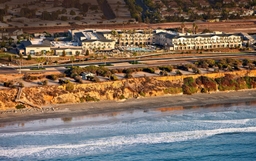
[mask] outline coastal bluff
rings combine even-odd
[[[108,81],[96,83],[76,84],[72,83],[56,86],[23,87],[21,92],[18,88],[4,89],[0,90],[0,110],[2,111],[15,109],[21,102],[15,101],[19,94],[19,99],[23,102],[28,102],[29,104],[25,104],[26,107],[31,108],[30,104],[39,106],[47,106],[59,104],[81,103],[90,101],[113,100],[121,100],[130,98],[147,97],[159,96],[177,94],[185,94],[184,89],[184,79],[189,78],[195,80],[202,77],[207,77],[212,81],[220,78],[224,78],[228,75],[228,82],[233,82],[235,87],[233,88],[223,88],[217,88],[223,84],[213,83],[214,88],[208,88],[206,84],[195,82],[193,86],[194,93],[200,92],[205,93],[217,92],[221,89],[221,91],[247,89],[256,88],[256,70],[240,70],[242,71],[226,72],[214,73],[200,74],[196,74],[176,76],[143,77],[139,78],[124,79],[115,81]]]

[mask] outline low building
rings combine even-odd
[[[51,52],[51,48],[50,45],[44,44],[37,44],[35,45],[31,45],[26,47],[25,51],[26,55],[31,55],[40,56],[44,55],[49,52]]]
[[[43,41],[39,43],[35,43],[32,41],[24,41],[20,42],[20,44],[17,48],[17,53],[27,55],[38,56],[45,55],[47,53],[51,52],[51,46],[50,42],[46,40],[47,41]]]
[[[54,48],[55,47],[51,48],[53,50],[54,54],[54,55],[59,56],[63,56],[65,53],[65,56],[70,56],[77,55],[77,56],[81,54],[82,54],[83,50],[82,52],[82,47],[66,47]]]
[[[119,32],[117,37],[118,41],[118,44],[122,46],[131,45],[136,45],[134,46],[143,45],[148,45],[153,43],[154,33],[150,30],[128,30],[130,31],[123,32]]]
[[[92,51],[100,51],[104,50],[104,51],[108,50],[112,50],[115,49],[115,40],[106,38],[102,32],[97,32],[93,30],[86,30],[88,31],[83,31],[74,33],[74,39],[78,44],[78,45],[82,46],[82,50],[85,51],[87,50]]]
[[[229,34],[219,33],[205,34],[185,35],[174,35],[167,33],[158,33],[156,37],[156,44],[164,46],[174,50],[199,50],[204,49],[204,50],[208,49],[225,48],[238,48],[242,47],[242,38],[240,35],[236,34]]]

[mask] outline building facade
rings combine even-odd
[[[35,56],[39,55],[43,55],[49,52],[51,52],[51,50],[50,46],[42,45],[29,45],[31,46],[27,46],[25,50],[27,56],[28,55],[35,55]]]
[[[117,39],[118,46],[119,45],[124,46],[129,45],[133,45],[137,46],[142,45],[148,45],[153,43],[154,35],[154,34],[151,30],[145,31],[147,30],[141,31],[143,30],[132,30],[134,31],[119,32],[116,39]]]
[[[113,39],[109,39],[105,37],[103,32],[98,32],[90,30],[86,31],[85,31],[74,33],[74,41],[78,42],[79,45],[83,47],[82,48],[85,52],[86,50],[93,51],[109,51],[115,49],[115,40]]]
[[[162,45],[169,49],[170,50],[202,50],[221,48],[238,48],[242,47],[242,38],[240,35],[234,34],[225,34],[219,33],[207,34],[187,35],[172,35],[164,33],[158,33],[156,37],[156,44]]]

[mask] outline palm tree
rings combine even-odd
[[[122,34],[118,34],[118,38],[119,44],[119,46],[121,41],[122,35]]]
[[[195,34],[197,34],[198,28],[197,24],[195,27]]]
[[[185,25],[183,21],[181,25],[182,33],[186,32],[183,30],[185,29]]]
[[[197,24],[193,23],[193,26],[192,31],[194,35],[195,33],[195,29],[196,25]]]
[[[65,50],[63,50],[62,55],[64,58],[66,55],[66,54]]]

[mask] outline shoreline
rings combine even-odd
[[[18,112],[4,113],[0,114],[0,125],[8,123],[16,123],[37,120],[53,118],[73,117],[89,115],[109,113],[130,111],[137,110],[148,110],[153,109],[162,111],[181,110],[193,108],[213,107],[218,106],[225,105],[234,105],[242,103],[245,104],[247,103],[256,104],[256,89],[247,90],[226,92],[217,92],[209,94],[204,94],[200,93],[191,95],[169,95],[153,97],[146,97],[134,99],[130,99],[119,101],[110,101],[90,102],[78,104],[49,105],[42,108],[45,110],[31,110],[27,112]]]

